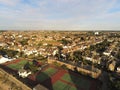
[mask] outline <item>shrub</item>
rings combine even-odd
[[[68,69],[66,65],[64,64],[60,66],[64,69]]]

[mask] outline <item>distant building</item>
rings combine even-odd
[[[120,72],[120,66],[118,67],[117,68],[117,72]]]
[[[110,65],[109,63],[109,67],[108,67],[110,71],[114,71],[115,70],[116,62],[117,61],[113,61]]]
[[[93,34],[98,35],[99,35],[99,32],[96,32]]]
[[[111,53],[109,52],[103,52],[104,55],[109,56],[110,56]]]

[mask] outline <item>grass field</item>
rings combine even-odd
[[[21,69],[27,62],[27,60],[21,60],[20,62],[16,63],[14,63],[7,66],[12,69],[17,70]],[[30,63],[32,63],[31,61]]]
[[[51,77],[51,76],[57,72],[58,71],[54,68],[50,67],[51,68],[48,68],[44,71],[43,71],[38,75],[36,77],[37,80],[41,82],[42,82],[47,79]]]
[[[59,80],[54,84],[53,85],[53,90],[77,90],[77,88],[75,87],[65,83]]]
[[[68,82],[69,83],[71,83],[78,87],[83,88],[85,90],[89,90],[90,86],[90,81],[87,80],[83,78],[75,76],[71,74],[67,74],[69,73],[65,74],[62,78],[61,76],[61,79]]]

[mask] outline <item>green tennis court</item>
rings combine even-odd
[[[47,79],[51,77],[51,76],[57,72],[58,71],[54,68],[50,68],[52,67],[48,68],[44,71],[42,71],[38,76],[37,74],[36,79],[41,82],[42,82]]]
[[[27,62],[27,60],[21,60],[20,62],[11,64],[7,66],[10,68],[17,70],[21,69]],[[31,64],[33,62],[28,62]]]
[[[62,77],[61,78],[61,79],[70,83],[74,84],[74,85],[84,89],[85,90],[89,90],[90,86],[90,81],[87,80],[81,77],[73,76],[75,75],[69,74],[68,73],[66,74]]]
[[[51,76],[56,73],[57,70],[54,68],[51,67],[42,72],[48,75],[49,76]]]
[[[77,90],[77,88],[75,87],[65,83],[59,80],[54,84],[53,85],[53,90]]]

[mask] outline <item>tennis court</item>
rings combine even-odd
[[[53,90],[77,90],[77,88],[68,84],[63,82],[59,80],[54,84],[53,85]]]
[[[47,79],[49,78],[57,72],[57,69],[51,67],[46,69],[36,76],[37,81],[42,82]]]
[[[46,87],[50,89],[52,88],[54,90],[96,90],[96,87],[93,87],[98,84],[94,83],[93,85],[92,81],[93,83],[93,80],[85,78],[85,77],[79,75],[74,73],[73,71],[71,74],[71,71],[67,71],[63,69],[59,69],[53,66],[48,66],[46,67],[40,71],[39,71],[36,73],[34,73],[32,74],[30,79],[36,82],[38,82],[44,84],[46,86],[48,86]],[[21,60],[15,63],[13,63],[11,62],[10,64],[6,65],[8,67],[14,70],[18,70],[22,68],[28,61],[29,60]],[[30,65],[31,64],[33,63],[29,61]],[[34,79],[31,79],[32,78]]]
[[[85,79],[81,77],[79,77],[75,75],[66,73],[67,74],[63,74],[65,75],[61,77],[61,79],[76,86],[85,90],[89,90],[91,83],[90,85],[90,81]]]
[[[7,65],[8,67],[12,69],[17,70],[21,69],[28,61],[26,60],[22,60],[19,62]],[[30,62],[28,63],[33,63],[31,62]]]

